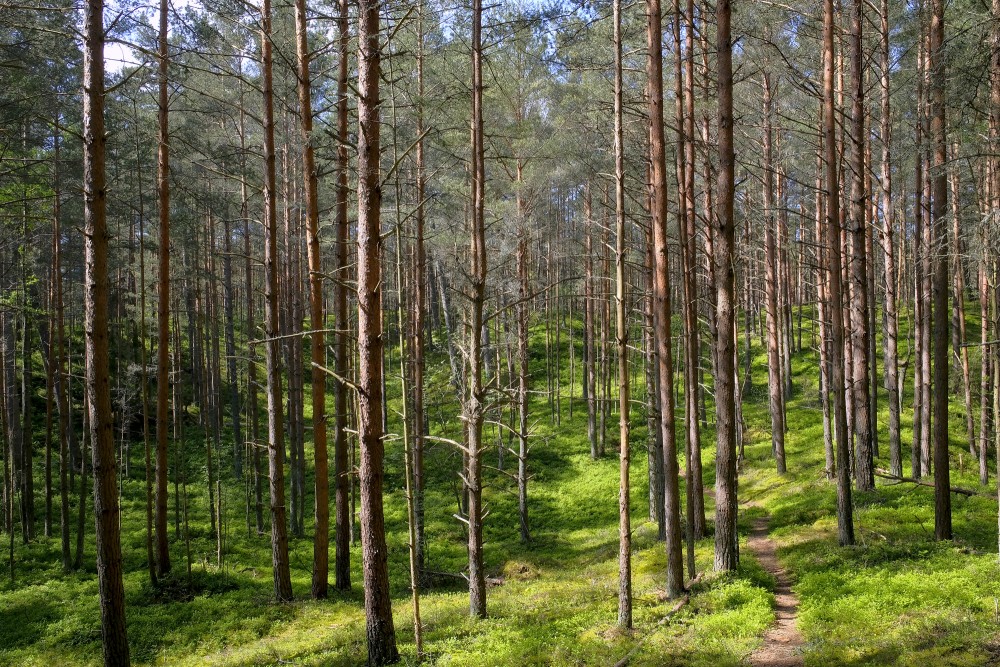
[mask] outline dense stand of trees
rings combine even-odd
[[[766,381],[773,462],[779,475],[798,465],[784,450],[789,396],[810,391],[823,418],[826,476],[835,486],[839,544],[854,544],[853,495],[874,492],[876,475],[934,483],[936,540],[953,538],[950,473],[955,457],[972,455],[985,486],[1000,439],[1000,290],[997,210],[1000,205],[1000,3],[829,1],[787,6],[753,2],[542,3],[468,7],[371,1],[248,6],[203,0],[175,15],[166,0],[153,12],[131,9],[106,27],[104,3],[51,1],[37,6],[0,5],[0,322],[3,513],[11,581],[17,580],[16,543],[58,537],[63,569],[84,567],[92,502],[105,664],[129,664],[118,496],[130,479],[145,480],[146,566],[153,586],[179,576],[170,565],[182,555],[190,577],[192,497],[203,498],[220,569],[234,520],[271,547],[275,601],[293,600],[288,540],[312,539],[312,598],[328,597],[332,534],[334,590],[349,591],[351,547],[359,540],[369,663],[399,660],[390,596],[385,515],[386,467],[401,440],[417,653],[421,655],[420,590],[438,579],[426,515],[444,510],[462,525],[468,557],[467,578],[472,617],[486,617],[490,558],[485,522],[510,522],[530,546],[534,423],[585,409],[591,459],[617,449],[620,465],[619,626],[631,628],[632,469],[644,431],[649,514],[666,546],[666,596],[681,597],[695,572],[694,543],[707,535],[706,506],[714,504],[714,566],[723,572],[739,566],[739,473],[747,437],[742,398]],[[500,474],[512,478],[518,516],[490,516],[485,488]],[[427,488],[443,471],[455,484],[455,507],[428,507]],[[105,71],[105,45],[124,43],[137,61]],[[715,433],[715,489],[704,487],[702,445]],[[949,398],[961,397],[964,443],[949,436]],[[804,378],[795,365],[814,352],[819,370]],[[529,337],[544,337],[545,359],[531,359]],[[753,378],[751,358],[765,355],[768,377]],[[82,25],[80,48],[66,38]],[[876,419],[884,399],[889,422]]]

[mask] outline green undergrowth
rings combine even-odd
[[[853,495],[856,546],[838,547],[835,485],[825,479],[822,413],[816,389],[817,361],[812,353],[802,353],[793,364],[795,390],[789,403],[786,445],[789,472],[783,478],[775,474],[770,456],[770,419],[766,404],[766,361],[760,356],[755,361],[756,390],[746,409],[752,441],[741,477],[741,500],[760,503],[771,516],[771,533],[779,544],[778,557],[795,581],[793,588],[800,598],[798,625],[805,639],[806,666],[979,666],[1000,664],[1000,568],[997,563],[997,517],[996,486],[980,487],[976,462],[969,454],[960,376],[952,369],[950,424],[952,485],[976,490],[984,496],[952,495],[955,541],[934,542],[933,488],[877,478],[875,492]],[[912,363],[903,400],[902,431],[904,473],[909,474],[910,444],[912,440]],[[879,468],[888,469],[887,395],[879,393]],[[978,377],[978,350],[972,347],[973,379]],[[969,324],[969,332],[979,332],[978,324]]]
[[[955,543],[934,543],[932,489],[879,483],[875,493],[854,496],[857,547],[836,545],[835,488],[824,476],[822,415],[817,395],[817,359],[806,349],[793,360],[795,386],[788,408],[787,475],[777,476],[771,459],[765,357],[755,337],[752,388],[745,395],[744,411],[749,430],[740,483],[741,568],[724,576],[712,573],[712,535],[696,543],[697,570],[703,573],[686,604],[671,614],[675,601],[663,599],[667,556],[648,515],[643,380],[636,375],[632,470],[635,630],[629,634],[616,629],[618,566],[618,467],[617,414],[610,412],[606,455],[590,460],[585,405],[581,397],[581,327],[577,321],[573,361],[563,333],[558,416],[546,393],[546,343],[543,329],[533,328],[531,340],[532,398],[529,502],[531,542],[520,542],[515,484],[508,474],[517,461],[507,452],[501,473],[498,447],[487,454],[485,556],[489,576],[488,619],[470,620],[463,573],[466,563],[464,526],[456,520],[461,454],[438,440],[428,443],[426,512],[427,568],[437,574],[420,599],[427,663],[435,665],[609,665],[630,654],[632,665],[743,666],[773,620],[773,579],[755,561],[744,542],[753,518],[768,515],[780,558],[801,600],[798,624],[804,636],[806,665],[988,665],[1000,651],[1000,579],[996,559],[996,504],[991,498],[954,496]],[[192,412],[188,433],[191,572],[188,576],[184,541],[172,540],[173,575],[153,588],[145,569],[144,487],[137,443],[130,478],[123,482],[123,542],[129,637],[135,665],[360,665],[366,660],[359,546],[351,547],[352,591],[309,601],[312,559],[311,516],[306,517],[306,535],[289,540],[295,603],[273,603],[269,536],[248,528],[242,489],[232,478],[224,458],[225,562],[220,569],[208,520],[204,449]],[[0,665],[96,665],[101,660],[93,539],[88,540],[82,572],[61,572],[58,540],[40,538],[28,546],[15,543],[16,579],[0,582]],[[415,663],[401,442],[387,441],[385,506],[394,621],[404,664]],[[434,436],[458,438],[462,421],[440,341],[428,358],[427,416]],[[962,405],[952,399],[953,484],[981,490],[964,441]],[[714,435],[711,403],[707,428],[702,429],[706,486],[714,483]],[[398,431],[399,377],[388,378],[390,431]],[[881,467],[887,467],[885,395],[880,395]],[[505,432],[487,424],[486,442],[506,442]],[[904,460],[908,460],[911,414],[904,413]],[[398,374],[398,358],[390,353],[387,368]],[[714,510],[708,496],[709,531]]]

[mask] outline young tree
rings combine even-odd
[[[630,481],[629,477],[630,457],[630,380],[628,366],[628,326],[626,317],[625,268],[626,255],[625,242],[625,205],[623,115],[622,16],[621,0],[613,0],[614,62],[614,128],[616,240],[615,253],[615,297],[616,335],[618,351],[620,462],[619,495],[619,591],[618,626],[625,629],[632,628],[631,524],[630,519]]]

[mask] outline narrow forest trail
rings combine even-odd
[[[769,519],[765,517],[753,520],[752,528],[748,541],[748,548],[764,568],[773,575],[776,581],[775,587],[776,617],[775,623],[769,628],[764,637],[764,644],[750,655],[750,664],[756,667],[801,667],[803,663],[802,649],[804,641],[796,626],[799,604],[798,598],[791,590],[791,583],[787,574],[777,561],[775,543],[769,536]]]

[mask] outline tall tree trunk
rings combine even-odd
[[[618,627],[626,629],[632,628],[632,601],[630,487],[629,469],[630,465],[630,380],[628,372],[628,333],[625,298],[625,190],[623,122],[623,92],[621,14],[621,0],[613,0],[613,10],[615,59],[614,64],[614,130],[616,237],[615,258],[615,297],[616,333],[619,367],[619,420],[620,454],[619,503],[619,582]]]
[[[281,366],[278,336],[278,300],[276,190],[272,70],[271,5],[270,0],[263,0],[261,11],[262,24],[261,37],[263,80],[264,170],[264,283],[265,315],[264,324],[267,408],[268,416],[268,446],[270,509],[273,577],[275,596],[278,601],[289,601],[292,597],[288,553],[284,479],[284,440]]]
[[[894,227],[894,211],[892,199],[892,172],[891,149],[892,132],[890,75],[889,7],[888,0],[880,0],[880,104],[881,108],[880,131],[882,146],[881,173],[882,224],[880,237],[883,253],[885,301],[883,312],[884,319],[883,354],[889,409],[889,445],[890,473],[902,477],[902,457],[900,427],[900,402],[898,360],[898,325],[895,254],[893,241]]]
[[[765,71],[762,76],[763,85],[764,121],[763,149],[764,154],[763,181],[763,195],[765,222],[764,234],[766,271],[765,276],[765,288],[767,335],[767,349],[769,384],[769,405],[771,420],[772,453],[775,457],[777,472],[782,475],[786,472],[784,438],[785,430],[784,387],[779,346],[780,328],[778,308],[778,260],[775,237],[776,231],[774,172],[772,117],[773,113],[773,97],[770,73]]]
[[[933,444],[935,495],[935,537],[939,540],[950,540],[952,535],[948,419],[949,388],[948,383],[950,367],[949,352],[948,315],[949,267],[946,217],[948,213],[947,146],[945,119],[945,63],[943,54],[944,32],[944,0],[933,0],[929,39],[931,139],[933,143],[933,215],[936,262],[934,277],[934,394],[933,417],[934,431]]]
[[[468,496],[468,536],[470,611],[474,617],[486,617],[486,591],[483,559],[481,462],[484,409],[483,401],[485,390],[482,377],[482,336],[487,268],[485,232],[485,177],[482,99],[483,86],[482,71],[482,0],[474,0],[472,22],[472,147],[471,284],[468,398],[466,407],[467,431],[467,468],[465,474]]]
[[[368,658],[369,665],[381,665],[393,663],[399,660],[391,610],[383,504],[384,451],[382,413],[383,387],[382,280],[380,267],[382,243],[380,224],[381,191],[380,186],[380,106],[379,89],[380,67],[379,21],[380,3],[376,0],[360,0],[358,29],[358,262],[358,342],[360,355],[358,373],[362,555]]]
[[[105,163],[106,137],[104,119],[104,49],[103,0],[88,0],[84,16],[84,69],[83,126],[85,291],[84,306],[85,355],[86,361],[85,389],[90,417],[94,486],[97,562],[104,663],[108,667],[130,665],[126,628],[117,480],[109,369],[108,275],[107,256],[110,237],[106,216],[106,192]]]
[[[338,378],[335,383],[335,417],[334,440],[335,475],[335,587],[342,591],[350,589],[350,546],[353,540],[353,513],[351,509],[351,474],[349,466],[347,430],[348,420],[349,386],[344,382],[350,371],[349,352],[350,324],[348,310],[349,247],[348,192],[348,79],[349,41],[348,0],[338,0],[338,42],[339,56],[337,94],[337,134],[339,141],[337,150],[336,217],[336,240],[335,263],[338,278],[334,285],[333,309],[337,332],[334,336],[334,362]]]
[[[965,277],[964,248],[961,237],[960,166],[958,162],[961,156],[960,147],[956,141],[952,146],[953,150],[948,168],[948,178],[950,189],[950,209],[952,226],[951,233],[953,246],[952,251],[954,257],[953,282],[953,301],[952,346],[962,377],[963,396],[965,409],[965,418],[969,452],[974,457],[978,456],[973,409],[971,372],[968,346],[966,348],[966,331],[965,298],[966,292]]]
[[[415,562],[418,574],[423,574],[425,557],[424,514],[424,453],[426,428],[424,398],[424,358],[425,310],[427,306],[427,261],[424,239],[425,218],[426,176],[424,137],[425,132],[423,107],[424,87],[424,32],[423,25],[424,5],[422,1],[418,3],[417,32],[417,77],[416,126],[417,140],[415,156],[416,164],[416,192],[417,206],[415,218],[415,227],[413,273],[413,288],[414,292],[412,325],[413,335],[412,345],[414,426],[412,446],[413,512]]]
[[[844,354],[845,350],[841,249],[840,178],[836,131],[834,87],[834,21],[833,0],[824,0],[823,63],[823,91],[824,99],[823,118],[827,203],[827,247],[829,275],[829,293],[832,342],[831,375],[834,409],[834,422],[836,445],[838,538],[842,546],[854,544],[851,492],[850,467],[851,458],[848,427]]]
[[[851,137],[852,177],[850,238],[852,243],[850,274],[853,285],[850,303],[852,380],[854,433],[856,440],[856,456],[855,473],[857,489],[861,491],[874,490],[874,466],[870,412],[870,335],[868,312],[868,261],[866,243],[866,214],[868,194],[865,185],[865,149],[866,141],[865,122],[863,29],[863,0],[854,0],[852,7],[851,50],[851,80],[852,94]]]
[[[696,30],[693,0],[687,0],[687,28],[685,32],[684,72],[678,77],[678,86],[683,80],[683,90],[677,101],[683,100],[684,109],[678,113],[678,128],[683,122],[683,131],[679,131],[679,136],[683,137],[681,165],[684,173],[683,204],[683,215],[679,216],[679,237],[682,241],[682,277],[684,297],[685,346],[686,494],[686,518],[688,525],[688,556],[690,576],[694,578],[694,540],[703,538],[705,530],[705,518],[700,435],[699,402],[703,393],[700,387],[701,345],[698,317],[698,301],[696,236],[694,126],[694,34]],[[676,40],[679,46],[680,12],[676,11],[675,25]]]
[[[731,4],[729,0],[718,0],[716,7],[717,34],[719,166],[717,214],[712,223],[716,228],[714,243],[715,263],[715,289],[717,301],[717,324],[716,353],[718,369],[716,384],[716,402],[717,421],[715,570],[726,571],[735,569],[739,563],[737,524],[736,409],[735,365],[734,204],[733,81],[731,23]]]
[[[168,67],[168,0],[161,0],[158,46],[158,135],[157,183],[159,228],[157,302],[157,395],[156,418],[155,479],[156,490],[154,523],[155,529],[155,554],[157,575],[162,576],[171,570],[168,535],[168,428],[170,421],[168,415],[168,404],[170,389],[169,349],[170,333],[169,327],[170,283],[169,120],[168,114],[169,102],[167,85]]]
[[[307,34],[306,0],[295,0],[296,45],[298,65],[298,95],[301,131],[303,144],[302,163],[303,167],[306,223],[308,243],[310,322],[312,332],[310,338],[311,368],[311,400],[315,469],[315,511],[314,558],[312,580],[312,596],[316,599],[326,599],[328,587],[329,531],[329,510],[328,465],[325,402],[325,375],[322,368],[325,358],[323,298],[319,231],[318,180],[312,143],[312,116],[310,70],[310,56]]]
[[[647,69],[650,128],[654,273],[653,294],[657,349],[657,361],[660,392],[660,427],[663,433],[664,503],[666,517],[667,595],[672,598],[680,597],[684,590],[683,575],[684,571],[680,521],[680,504],[673,392],[673,359],[671,325],[671,301],[667,231],[667,183],[664,127],[662,49],[662,18],[660,0],[647,0]]]
[[[61,196],[59,171],[60,161],[60,143],[57,129],[54,139],[55,192],[53,218],[53,266],[55,326],[52,335],[55,342],[55,384],[54,388],[59,419],[59,441],[60,543],[63,569],[67,571],[72,567],[70,544],[70,506],[69,495],[70,489],[69,476],[71,467],[70,456],[70,442],[71,432],[70,405],[67,381],[64,308],[62,268]]]

